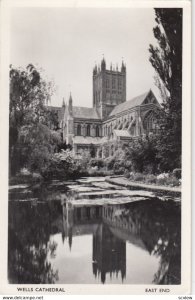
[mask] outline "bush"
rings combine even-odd
[[[109,170],[113,170],[114,169],[114,165],[116,161],[115,157],[113,157],[109,158],[111,157],[105,159],[105,163],[108,169]]]
[[[157,155],[156,142],[154,137],[150,137],[145,137],[134,140],[129,143],[128,147],[126,147],[125,152],[125,158],[124,160],[129,163],[129,167],[128,168],[129,170],[133,170],[134,172],[143,173],[143,172],[148,173],[156,173],[158,168],[158,162]]]
[[[166,172],[159,174],[157,177],[157,184],[162,185],[169,185],[170,177],[169,179],[170,175],[169,173],[164,173]]]
[[[129,179],[130,177],[131,176],[129,171],[127,170],[125,170],[124,176]]]
[[[123,168],[125,172],[125,161],[123,160],[116,160],[114,164],[114,170],[116,171],[121,168]]]
[[[179,179],[172,175],[173,176],[170,176],[168,183],[169,185],[174,187],[175,186],[180,186],[181,185],[181,181]]]
[[[98,169],[104,167],[105,165],[105,164],[103,159],[91,159],[89,163],[90,166],[93,167],[98,167]]]
[[[132,162],[128,160],[125,160],[124,162],[125,168],[126,170],[131,171],[132,169]]]
[[[117,175],[124,175],[125,171],[126,170],[122,167],[118,167],[120,168],[114,170],[114,173]]]
[[[135,175],[134,173],[132,177],[131,175],[131,179],[135,180],[133,181],[137,181],[144,182],[145,181],[145,177],[144,174],[140,173],[135,173]]]
[[[179,186],[180,184],[180,180],[176,178],[173,174],[165,173],[163,173],[157,176],[157,184],[162,185],[175,186]]]
[[[156,176],[157,175],[149,174],[135,173],[131,172],[126,174],[126,177],[133,181],[137,181],[142,182],[148,184],[155,184],[159,185],[172,186],[172,187],[181,185],[181,180],[176,178],[173,174],[165,173],[160,174]]]
[[[53,155],[41,171],[41,175],[46,179],[55,178],[64,178],[62,179],[69,178],[75,178],[81,175],[82,175],[86,174],[85,170],[81,161],[79,160],[75,160],[71,151],[67,150],[65,151],[63,150],[59,153],[57,153]]]
[[[181,179],[181,169],[176,168],[176,169],[173,170],[173,174],[177,179]]]
[[[145,181],[145,182],[151,184],[155,184],[157,180],[156,176],[152,174],[148,174],[147,176],[146,174]]]
[[[161,178],[157,180],[157,184],[162,185],[167,185],[167,178]]]
[[[157,180],[164,180],[168,178],[169,178],[169,173],[164,173],[166,172],[162,173],[157,176]]]

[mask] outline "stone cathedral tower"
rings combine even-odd
[[[93,107],[97,109],[101,118],[101,119],[105,119],[110,113],[116,105],[120,104],[126,101],[126,68],[123,61],[120,70],[116,67],[115,69],[110,66],[110,70],[106,69],[106,62],[104,57],[101,62],[101,67],[95,66],[93,70]]]

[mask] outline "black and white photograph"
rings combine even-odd
[[[8,155],[7,248],[7,283],[9,287],[14,286],[21,292],[29,292],[26,286],[33,286],[32,292],[55,290],[63,293],[69,285],[93,287],[112,291],[112,286],[131,292],[131,286],[139,290],[140,294],[154,292],[174,293],[172,287],[181,292],[180,288],[186,282],[190,283],[190,278],[184,279],[183,270],[189,266],[190,255],[185,255],[184,250],[190,251],[186,233],[186,248],[184,244],[184,231],[190,228],[190,201],[189,194],[184,197],[183,186],[188,178],[183,176],[183,169],[189,164],[183,160],[185,147],[189,145],[188,139],[184,146],[184,127],[189,128],[189,122],[183,119],[186,105],[190,106],[190,99],[184,89],[187,79],[184,65],[186,44],[184,26],[186,21],[184,4],[189,1],[178,1],[181,5],[159,5],[164,1],[150,1],[150,4],[123,6],[79,5],[82,1],[60,6],[18,5],[9,7],[9,63],[7,67],[9,79],[8,130]],[[190,65],[186,74],[190,75]],[[189,274],[188,268],[184,276]]]

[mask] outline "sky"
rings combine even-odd
[[[99,64],[104,56],[108,69],[111,62],[114,67],[117,63],[120,68],[123,57],[127,70],[127,100],[144,93],[151,88],[158,98],[158,90],[155,86],[154,79],[155,72],[149,61],[149,44],[156,44],[153,34],[153,28],[155,25],[154,9],[150,8],[106,8],[45,8],[34,7],[28,8],[21,7],[19,8],[12,8],[10,38],[11,46],[10,63],[16,67],[25,67],[30,63],[35,65],[44,70],[44,73],[48,80],[54,80],[56,87],[56,92],[50,103],[55,106],[61,106],[63,97],[67,103],[71,91],[73,101],[73,105],[92,107],[92,73],[95,63]]]

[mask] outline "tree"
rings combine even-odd
[[[129,145],[125,150],[125,160],[127,161],[131,161],[131,166],[132,170],[136,172],[157,173],[158,169],[158,164],[159,162],[157,156],[156,141],[156,137],[153,135],[149,136],[146,136],[146,137],[135,140],[129,143]]]
[[[163,101],[162,105],[163,109],[163,116],[160,122],[160,133],[158,141],[158,149],[159,151],[158,156],[161,161],[160,169],[168,171],[181,166],[181,129],[182,107],[182,9],[178,8],[156,8],[155,11],[157,26],[153,29],[154,35],[158,44],[157,46],[150,45],[149,51],[150,53],[150,59],[149,59],[157,74],[155,79],[160,91]]]
[[[29,146],[29,150],[38,145],[37,142],[38,135],[35,139],[33,135],[35,131],[42,137],[41,143],[46,145],[44,138],[46,137],[49,142],[51,141],[51,137],[48,138],[48,130],[47,126],[51,112],[48,111],[45,104],[48,103],[53,92],[53,85],[51,82],[47,82],[42,79],[40,71],[35,68],[32,64],[29,64],[26,69],[17,69],[10,66],[10,94],[9,117],[9,151],[10,171],[13,175],[20,167],[25,166],[26,160],[31,157],[23,154],[31,151],[26,151]],[[37,131],[38,127],[42,129]]]
[[[49,103],[52,92],[52,83],[50,82],[48,83],[43,80],[39,71],[31,64],[29,64],[26,69],[17,69],[10,66],[10,104],[9,108],[10,126],[14,126],[18,128],[27,123],[37,122],[44,121],[45,104]]]
[[[25,165],[29,170],[36,171],[40,172],[47,167],[50,162],[52,158],[53,153],[58,151],[58,144],[60,144],[61,140],[60,134],[58,132],[51,130],[45,125],[39,123],[35,125],[30,125],[22,126],[19,136],[20,150],[20,156]]]

